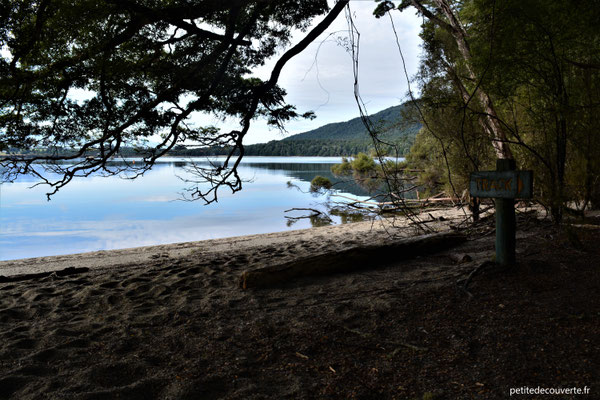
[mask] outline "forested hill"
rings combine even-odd
[[[358,117],[347,121],[335,123],[331,123],[307,132],[297,134],[281,140],[276,140],[265,143],[249,145],[245,146],[245,155],[258,156],[351,156],[361,152],[369,152],[373,147],[373,143],[361,119]],[[376,113],[370,117],[379,132],[379,137],[392,144],[396,147],[401,155],[407,154],[421,125],[410,114],[412,107],[406,104],[391,107]],[[181,148],[169,154],[194,156],[207,155],[220,155],[227,154],[228,148],[185,149]],[[393,146],[382,149],[391,154],[395,152]]]
[[[362,152],[367,152],[373,148],[373,143],[361,119],[358,117],[347,121],[327,124],[313,130],[291,136],[282,140],[247,146],[246,155],[295,156],[350,156]],[[410,107],[405,104],[388,108],[372,115],[371,119],[378,131],[381,138],[395,146],[401,154],[406,154],[412,145],[417,132],[420,128],[420,124],[410,121],[415,118],[409,118]],[[394,153],[394,149],[390,146],[386,150],[390,153]]]
[[[319,139],[338,140],[358,140],[370,139],[360,116],[347,121],[327,124],[313,130],[291,136],[282,140],[286,141],[295,140]],[[402,138],[416,133],[420,127],[413,124],[403,123],[406,118],[403,114],[408,111],[408,105],[401,105],[391,107],[374,114],[370,117],[383,136],[389,139]]]
[[[374,147],[373,142],[360,118],[358,117],[347,121],[328,124],[307,132],[296,134],[281,140],[276,140],[265,143],[249,145],[245,146],[245,155],[254,156],[354,156],[360,152],[369,153]],[[377,130],[379,137],[391,146],[380,146],[380,150],[396,156],[396,148],[399,155],[407,155],[415,140],[415,136],[421,127],[415,115],[411,115],[412,106],[405,104],[388,108],[374,114],[370,118]],[[196,156],[225,155],[229,153],[229,148],[223,147],[189,148],[179,145],[168,153],[172,156]],[[74,151],[41,148],[34,151],[35,154],[55,154],[57,151],[62,154],[69,154]],[[140,154],[136,149],[129,147],[121,147],[120,156],[135,156]],[[23,151],[18,149],[9,149],[11,153],[19,154]]]

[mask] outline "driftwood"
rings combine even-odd
[[[352,201],[352,204],[365,204],[368,206],[384,207],[387,206],[395,206],[399,204],[411,205],[425,205],[431,203],[447,203],[456,204],[457,199],[450,197],[430,197],[426,199],[406,199],[398,197],[398,201],[376,202],[378,201],[361,200],[347,196],[338,194],[335,194],[331,197],[337,197],[346,199]],[[401,209],[402,207],[398,208]]]
[[[486,260],[477,266],[466,278],[458,280],[457,283],[458,288],[467,294],[469,298],[473,298],[475,296],[468,290],[468,286],[472,280],[474,276],[480,273],[485,269],[489,267],[493,267],[497,265],[490,260]]]
[[[383,264],[419,255],[429,254],[449,248],[461,243],[467,239],[464,235],[451,232],[446,232],[406,238],[383,244],[349,248],[344,250],[302,258],[294,261],[265,267],[253,270],[243,271],[239,281],[239,286],[243,289],[263,287],[283,283],[299,277],[351,271],[359,269],[370,268]]]

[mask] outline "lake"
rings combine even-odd
[[[316,175],[326,176],[336,183],[338,193],[362,199],[369,194],[355,184],[341,182],[330,173],[330,165],[341,162],[340,157],[245,157],[239,169],[240,176],[250,182],[244,182],[242,191],[232,194],[226,187],[220,191],[218,203],[204,205],[202,201],[182,202],[180,194],[187,185],[176,176],[186,177],[184,167],[189,159],[170,158],[162,159],[146,175],[133,181],[119,178],[94,176],[76,179],[47,201],[45,194],[49,189],[44,186],[30,188],[36,181],[24,176],[16,182],[0,184],[0,260],[5,260],[172,243],[308,228],[312,226],[310,219],[300,219],[291,225],[286,215],[301,216],[302,212],[284,213],[287,209],[308,207],[322,209],[327,196],[308,193],[310,182]],[[206,159],[195,159],[198,164],[207,163]],[[332,216],[334,223],[345,222]]]

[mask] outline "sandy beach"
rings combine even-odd
[[[537,294],[530,288],[547,279],[583,286],[588,290],[598,289],[597,253],[578,253],[583,265],[559,263],[552,276],[539,274],[540,255],[532,250],[559,239],[540,236],[548,227],[534,221],[519,233],[519,252],[525,271],[501,279],[485,276],[471,287],[475,300],[456,289],[456,282],[493,254],[493,235],[482,234],[455,249],[386,265],[368,265],[358,272],[303,278],[262,290],[240,290],[237,282],[242,271],[365,244],[389,241],[416,234],[410,222],[377,221],[233,238],[83,254],[0,262],[0,324],[0,398],[130,399],[391,398],[504,398],[510,384],[551,382],[559,365],[566,383],[599,384],[594,356],[599,346],[595,299],[583,304],[584,289],[573,295],[570,287],[550,293]],[[566,314],[583,315],[576,328],[559,318],[552,330],[542,324],[546,314],[516,321],[516,313],[547,309],[561,307]],[[459,222],[464,214],[459,210],[431,211],[430,224],[439,231]],[[525,348],[515,337],[523,329],[538,332]],[[553,335],[561,337],[564,328],[572,343],[547,342]],[[511,358],[517,354],[536,362],[516,364]],[[571,257],[570,252],[558,247],[555,257]],[[470,255],[457,263],[454,253]],[[46,274],[35,278],[24,274]]]

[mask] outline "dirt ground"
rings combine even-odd
[[[316,398],[399,399],[508,399],[510,389],[522,387],[563,388],[590,388],[590,395],[573,398],[600,398],[600,230],[594,226],[558,228],[545,221],[522,217],[519,221],[517,265],[503,272],[491,266],[474,275],[467,288],[457,283],[494,254],[494,232],[485,222],[463,245],[444,252],[382,266],[369,266],[358,272],[300,279],[273,288],[241,291],[236,284],[242,270],[262,266],[265,259],[291,259],[290,245],[268,245],[224,252],[194,251],[184,258],[153,257],[151,261],[131,266],[0,283],[0,398],[147,399],[312,399]],[[470,255],[459,263],[455,255]],[[572,398],[568,396],[538,396],[542,398]],[[324,237],[314,240],[327,244]],[[538,398],[524,395],[512,398]]]

